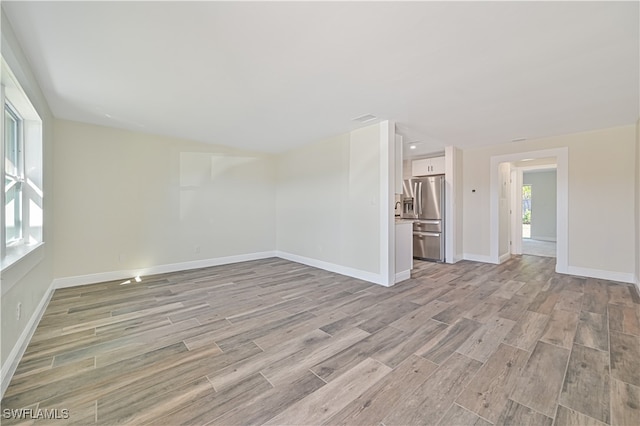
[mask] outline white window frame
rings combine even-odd
[[[35,108],[3,58],[1,62],[0,103],[3,109],[3,116],[0,122],[0,152],[2,159],[0,163],[0,174],[2,175],[3,189],[0,194],[0,269],[3,274],[43,244],[43,221],[44,213],[43,194],[42,121]],[[18,139],[19,161],[16,179],[20,185],[20,217],[21,233],[20,238],[9,242],[6,241],[6,221],[5,156],[5,116],[7,108],[19,123],[17,135]],[[2,282],[2,293],[6,292],[4,276]],[[18,269],[24,269],[24,265]]]
[[[3,95],[3,114],[8,112],[16,122],[17,128],[16,140],[18,153],[17,157],[18,161],[16,175],[10,174],[8,175],[20,186],[19,195],[20,206],[19,211],[20,234],[18,238],[11,241],[6,241],[6,210],[3,210],[0,223],[2,231],[3,247],[4,252],[6,248],[22,244],[24,243],[25,228],[27,221],[25,217],[25,211],[24,207],[25,203],[24,191],[25,173],[25,168],[23,129],[24,121],[22,117],[11,104]],[[2,191],[2,206],[6,207],[6,189]],[[3,145],[3,149],[6,149],[6,142],[4,139],[6,135],[3,127],[2,139]],[[3,177],[9,174],[4,170],[5,164],[3,161],[2,168]],[[7,153],[3,151],[3,160]],[[3,115],[3,125],[5,123]]]

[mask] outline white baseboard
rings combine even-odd
[[[468,253],[464,253],[463,255],[463,259],[466,260],[479,262],[486,263],[490,263],[494,264],[497,262],[494,262],[490,256],[472,254]]]
[[[572,266],[568,266],[566,273],[572,275],[602,279],[620,282],[631,283],[635,285],[636,281],[633,273],[626,273],[611,271],[602,270],[587,268]]]
[[[640,283],[633,273],[626,273],[618,272],[571,266],[568,266],[565,271],[556,269],[556,272],[572,275],[595,278],[621,282],[636,284],[640,293]],[[476,261],[486,263],[494,263],[489,256],[478,255],[465,253],[464,255],[464,260]],[[510,254],[506,254],[500,257],[500,263],[501,263],[510,258]]]
[[[382,274],[365,271],[315,259],[305,257],[281,251],[277,251],[277,257],[299,263],[348,276],[381,285],[385,286],[389,286],[393,284],[388,282],[388,278],[385,278]]]
[[[54,292],[54,286],[52,281],[30,318],[25,327],[1,368],[0,398],[2,398],[10,382],[25,351]]]
[[[506,253],[499,257],[499,264],[501,264],[507,261],[511,258],[511,253]]]
[[[98,283],[123,279],[129,279],[136,276],[140,276],[160,274],[222,265],[262,259],[273,257],[277,257],[276,251],[267,251],[254,253],[199,260],[154,266],[136,269],[91,274],[85,275],[60,278],[55,279],[53,283],[55,289]]]
[[[395,274],[395,283],[398,283],[405,280],[410,279],[411,275],[411,271],[409,270],[401,272]]]

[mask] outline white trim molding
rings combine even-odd
[[[287,260],[303,264],[343,275],[348,276],[370,282],[375,284],[379,284],[387,287],[393,284],[388,284],[388,277],[384,274],[365,271],[332,263],[293,254],[281,251],[277,251],[277,257]]]
[[[627,273],[611,271],[580,267],[573,266],[569,266],[566,273],[571,275],[601,279],[620,282],[635,284],[635,278],[633,273]]]
[[[54,289],[63,288],[131,278],[138,276],[153,275],[216,266],[242,262],[263,259],[277,256],[276,251],[266,251],[247,254],[222,257],[177,263],[153,266],[136,269],[106,272],[77,276],[58,278],[53,281]]]
[[[510,205],[511,213],[510,224],[511,230],[510,241],[511,245],[510,248],[511,254],[518,255],[522,255],[522,219],[522,194],[523,172],[521,168],[511,168],[511,196]]]
[[[267,251],[254,253],[178,263],[153,266],[143,268],[108,272],[60,278],[55,279],[52,284],[53,289],[65,288],[111,281],[130,279],[137,276],[144,276],[175,272],[256,260],[276,257],[352,277],[385,286],[394,285],[389,283],[385,273],[374,273],[302,256],[281,251]]]
[[[455,263],[454,259],[457,248],[455,244],[456,238],[456,230],[457,224],[455,218],[456,211],[455,200],[457,195],[455,190],[456,170],[456,149],[452,146],[445,146],[445,209],[444,216],[445,258],[445,262],[450,264]]]
[[[485,263],[497,264],[498,262],[493,260],[491,256],[484,255],[480,255],[469,253],[464,253],[463,255],[463,259],[461,260],[466,260]]]
[[[1,370],[0,399],[4,394],[31,339],[39,323],[54,292],[54,286],[52,281],[30,318],[4,363],[3,362]]]
[[[395,274],[395,283],[399,283],[399,282],[407,280],[411,278],[411,272],[410,270],[406,270],[408,271],[399,272]]]

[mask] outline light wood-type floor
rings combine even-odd
[[[522,238],[522,253],[525,254],[538,256],[551,257],[556,257],[557,247],[556,242],[550,241],[545,241],[527,238]]]
[[[463,261],[453,265],[419,262],[412,278],[389,289],[276,258],[151,277],[136,284],[104,283],[56,291],[2,401],[2,425],[19,422],[6,419],[7,409],[31,408],[33,415],[68,414],[70,419],[53,424],[109,424],[318,425],[322,424],[403,425],[421,424],[460,425],[638,425],[640,421],[640,297],[631,285],[554,274],[554,259],[521,255],[499,266]]]

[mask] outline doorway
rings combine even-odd
[[[538,166],[522,166],[515,169],[522,174],[521,199],[522,209],[521,223],[522,229],[522,254],[546,257],[556,257],[557,225],[557,174],[555,168],[555,159],[537,160]],[[547,168],[546,162],[550,163]]]
[[[531,239],[531,184],[523,184],[522,187],[522,224],[522,239]]]
[[[511,209],[507,209],[508,215],[503,214],[504,197],[502,187],[502,169],[501,164],[507,163],[513,175],[522,175],[518,169],[522,167],[536,168],[534,161],[551,158],[555,159],[557,180],[556,187],[556,210],[557,216],[555,221],[556,237],[556,273],[567,273],[568,267],[568,151],[566,147],[559,148],[494,156],[490,157],[490,226],[489,230],[490,244],[490,254],[489,258],[492,263],[501,263],[514,254],[522,254],[522,191],[522,179],[515,185],[511,184]],[[503,242],[505,238],[505,233],[509,234],[509,243],[505,251]],[[511,222],[511,226],[504,226],[504,220]],[[535,204],[531,210],[535,221]],[[512,183],[519,180],[511,178]],[[516,192],[515,188],[521,189]],[[535,193],[533,197],[535,203]]]

